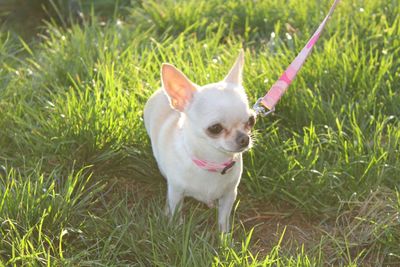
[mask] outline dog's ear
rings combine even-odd
[[[241,85],[242,83],[242,75],[244,63],[244,52],[242,48],[236,60],[228,75],[225,77],[224,81],[228,83],[231,83]]]
[[[170,64],[164,63],[161,69],[161,75],[163,88],[169,97],[170,102],[172,107],[181,112],[183,112],[191,100],[194,94],[197,90],[196,85],[189,80],[182,72]]]

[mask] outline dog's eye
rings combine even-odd
[[[219,134],[223,129],[222,125],[218,123],[216,124],[215,124],[207,128],[209,129],[207,129],[211,134],[215,135]]]
[[[253,114],[251,117],[250,115],[248,122],[247,122],[249,126],[249,127],[253,127],[255,124],[255,120],[256,122],[255,117]]]

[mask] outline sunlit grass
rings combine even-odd
[[[312,54],[271,117],[257,119],[256,144],[245,156],[245,168],[240,190],[240,205],[234,219],[232,236],[220,237],[215,228],[215,211],[190,202],[181,225],[176,221],[169,223],[162,213],[165,187],[153,158],[141,117],[145,101],[160,85],[160,66],[164,61],[174,64],[198,85],[218,81],[224,77],[241,47],[245,49],[244,85],[252,103],[266,91],[303,46],[330,6],[328,1],[290,1],[285,8],[280,1],[145,1],[133,4],[119,2],[120,9],[107,9],[112,5],[105,0],[91,8],[83,4],[86,19],[80,24],[60,23],[68,28],[55,24],[60,18],[43,24],[39,40],[25,40],[3,29],[0,39],[0,265],[42,265],[119,266],[123,265],[158,266],[310,266],[332,265],[353,266],[368,264],[374,266],[397,265],[400,261],[399,188],[400,164],[400,96],[397,90],[400,86],[400,5],[395,1],[341,2]],[[263,216],[255,215],[256,225],[243,223],[255,205],[260,215],[271,207],[284,213],[304,216],[318,234],[307,244],[302,244],[282,229],[275,234],[277,240],[257,229],[263,229]],[[269,240],[269,246],[264,248],[265,240]]]

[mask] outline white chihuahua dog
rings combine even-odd
[[[220,231],[225,232],[229,231],[229,219],[232,208],[237,195],[237,189],[242,173],[242,152],[251,147],[252,143],[250,133],[255,121],[255,112],[248,107],[248,100],[242,85],[242,73],[244,62],[244,52],[241,51],[233,67],[223,81],[202,86],[197,85],[192,82],[180,71],[170,64],[163,64],[161,69],[162,87],[153,94],[146,104],[144,111],[144,118],[145,126],[150,137],[154,155],[161,172],[165,177],[168,185],[167,204],[167,213],[171,216],[182,207],[184,196],[190,196],[211,206],[218,200],[218,221]]]

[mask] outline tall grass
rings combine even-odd
[[[317,266],[326,265],[355,266],[360,265],[383,266],[399,264],[400,251],[397,245],[400,240],[398,178],[400,174],[400,152],[399,95],[397,90],[400,86],[400,5],[395,1],[341,2],[312,54],[271,117],[258,119],[256,130],[256,146],[245,155],[245,168],[239,196],[241,201],[235,216],[232,236],[220,237],[216,231],[214,211],[190,202],[181,225],[177,220],[170,224],[162,214],[165,187],[154,160],[141,118],[144,102],[160,85],[159,69],[162,62],[173,63],[199,85],[223,79],[241,46],[246,52],[244,83],[251,103],[261,97],[304,45],[330,6],[328,1],[289,1],[285,8],[280,1],[148,1],[135,3],[121,2],[114,8],[104,9],[110,2],[104,1],[92,7],[80,6],[85,13],[80,23],[57,24],[61,18],[43,24],[39,40],[27,40],[4,30],[0,35],[0,214],[0,262],[5,265],[150,266]],[[286,214],[280,221],[291,231],[265,229],[269,221],[280,217],[267,214]],[[307,245],[296,239],[295,232],[314,232]],[[255,224],[246,222],[253,211]],[[304,226],[297,219],[299,215],[308,222]]]

